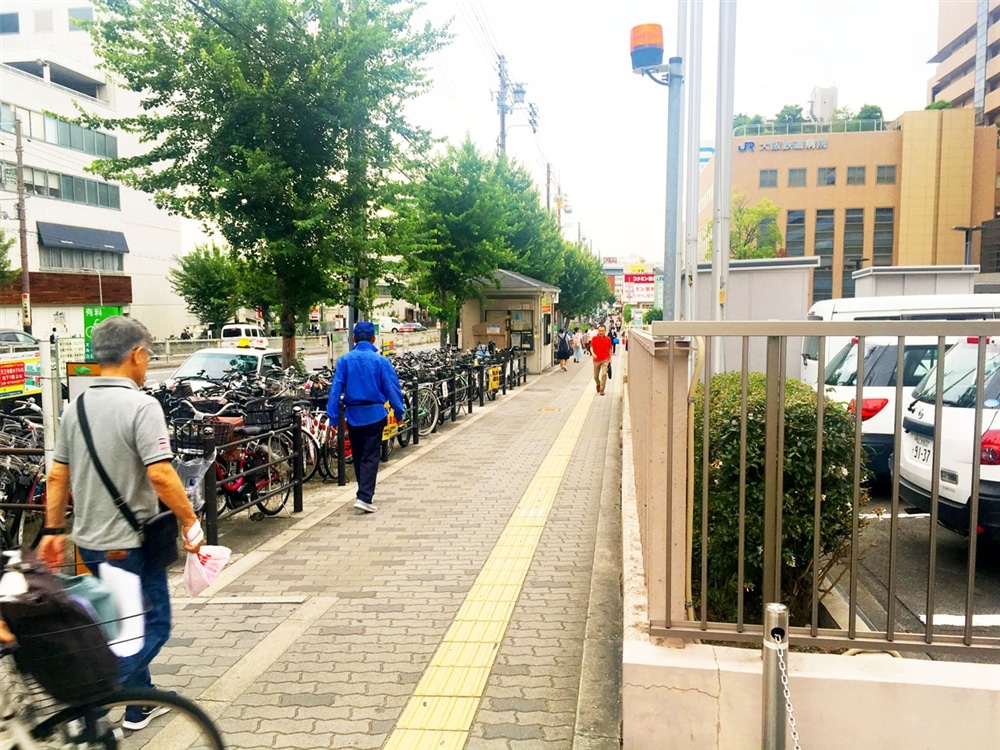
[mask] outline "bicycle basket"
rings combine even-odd
[[[241,446],[235,434],[235,428],[246,424],[243,417],[211,417],[205,420],[205,426],[213,429],[215,437],[215,446],[221,458],[226,461],[238,459],[240,452]]]
[[[264,426],[271,429],[275,429],[289,425],[292,421],[293,401],[288,399],[264,399],[256,401],[248,402],[246,406],[245,424],[249,425]]]

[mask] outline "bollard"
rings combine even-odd
[[[410,427],[412,442],[415,446],[419,444],[420,438],[418,426],[418,409],[419,405],[418,386],[418,382],[415,380],[411,382],[412,396],[411,395],[412,405],[410,423]]]
[[[457,379],[454,370],[449,379],[449,389],[450,391],[449,396],[451,412],[450,419],[454,423],[457,419],[458,408],[457,397]]]
[[[475,375],[475,366],[470,364],[467,380],[467,400],[468,398],[467,410],[469,414],[473,414],[473,409],[475,390],[473,386]]]
[[[293,428],[292,436],[294,457],[293,462],[293,512],[298,513],[303,512],[303,496],[304,456],[301,426],[301,407],[293,407]]]
[[[782,678],[782,663],[786,663],[789,614],[787,606],[777,603],[767,603],[764,609],[763,642],[762,656],[763,660],[763,669],[762,750],[785,750],[785,724],[784,717],[785,705]]]
[[[346,470],[345,447],[346,424],[345,409],[341,408],[339,413],[337,439],[337,447],[338,455],[337,459],[338,475],[337,481],[339,486],[346,486]]]
[[[485,369],[482,363],[477,363],[479,390],[479,404],[482,409],[485,403],[485,390],[484,373]]]
[[[505,353],[502,356],[501,379],[501,394],[506,396],[507,390],[507,383],[509,375],[509,369],[510,359],[509,354]]]
[[[218,491],[215,470],[215,462],[208,464],[203,480],[204,514],[204,530],[206,542],[211,545],[218,545],[218,510],[217,495]],[[208,459],[215,451],[215,437],[213,428],[206,428],[203,433],[204,437],[204,456]]]

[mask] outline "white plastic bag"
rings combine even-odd
[[[192,596],[197,596],[209,586],[217,577],[229,560],[231,555],[231,550],[225,546],[202,545],[198,553],[187,553],[184,578],[188,593]]]

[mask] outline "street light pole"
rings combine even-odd
[[[972,259],[972,236],[974,232],[980,231],[984,228],[981,225],[977,226],[954,226],[952,230],[964,232],[965,240],[965,250],[964,265],[971,265]]]
[[[21,131],[22,124],[19,118],[14,121],[15,136],[16,171],[17,189],[17,208],[19,227],[19,237],[21,272],[22,302],[22,323],[24,332],[32,334],[30,298],[30,283],[26,220],[25,190],[24,181],[23,151]]]

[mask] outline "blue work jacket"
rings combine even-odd
[[[405,411],[404,398],[396,372],[388,359],[380,354],[371,341],[357,341],[354,349],[338,359],[327,405],[327,411],[332,420],[338,420],[342,403],[346,409],[345,418],[348,424],[362,426],[376,423],[387,417],[388,413],[384,405],[386,401],[392,406],[397,420],[401,420]]]

